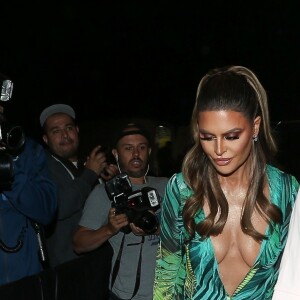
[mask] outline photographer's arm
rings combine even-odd
[[[78,254],[89,252],[99,247],[100,246],[111,237],[113,236],[113,235],[108,226],[109,225],[106,225],[97,230],[93,230],[85,227],[79,226],[77,230],[74,235],[73,242],[73,247],[74,251]]]
[[[99,174],[106,166],[105,157],[102,152],[97,153],[100,147],[96,147],[90,154],[88,158],[83,171],[78,177],[72,178],[67,170],[61,162],[54,157],[50,156],[48,162],[50,171],[58,187],[59,196],[58,215],[57,214],[58,220],[63,220],[69,218],[76,213],[81,210],[89,194],[94,186],[97,182]]]
[[[25,144],[25,146],[22,152],[14,162],[14,179],[11,190],[3,192],[10,203],[20,212],[36,222],[43,224],[48,224],[53,219],[57,205],[57,190],[55,184],[50,180],[50,176],[47,167],[44,149],[39,144],[32,140],[27,138]]]
[[[80,226],[75,233],[73,239],[73,248],[76,253],[80,254],[91,251],[97,248],[114,235],[118,233],[120,229],[128,224],[127,216],[125,214],[121,214],[115,215],[115,209],[111,208],[109,212],[108,219],[108,223],[96,230],[91,229],[86,227]]]

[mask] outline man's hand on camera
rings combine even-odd
[[[111,208],[109,212],[108,219],[108,223],[107,225],[112,235],[114,235],[118,233],[122,227],[124,227],[129,224],[127,216],[124,214],[117,214],[115,208]]]
[[[93,171],[99,176],[102,171],[104,170],[107,165],[106,158],[106,156],[104,152],[101,152],[101,146],[96,146],[91,152],[89,156],[87,158],[85,165],[85,167]]]
[[[137,226],[133,223],[130,223],[130,226],[132,231],[135,235],[140,236],[147,235],[144,231],[144,230]]]
[[[132,231],[135,235],[140,236],[152,234],[156,234],[155,235],[159,234],[160,230],[159,231],[159,226],[158,226],[156,231],[153,233],[147,233],[142,229],[134,224],[135,223],[130,223],[130,226]],[[147,210],[154,215],[155,215],[155,212],[151,210]]]
[[[109,166],[108,164],[100,174],[100,177],[106,181],[109,180],[115,176],[120,173],[118,168],[117,166],[113,164],[109,164]]]

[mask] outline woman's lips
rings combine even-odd
[[[231,161],[233,159],[229,158],[217,158],[219,159],[214,159],[215,164],[219,166],[224,166],[228,165]]]

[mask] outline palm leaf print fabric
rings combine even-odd
[[[182,211],[185,203],[193,193],[185,183],[181,173],[173,175],[168,184],[162,206],[161,219],[161,239],[158,254],[155,278],[154,295],[154,300],[222,300],[226,299],[239,300],[245,299],[250,300],[254,299],[265,300],[271,299],[278,274],[281,254],[286,242],[289,220],[299,187],[296,178],[283,172],[276,168],[268,165],[267,172],[269,183],[271,201],[280,208],[283,214],[283,223],[274,225],[272,231],[270,225],[266,231],[267,239],[262,241],[260,251],[253,266],[231,297],[227,294],[221,281],[217,262],[215,257],[212,243],[210,238],[202,240],[200,236],[196,233],[194,238],[190,240],[183,224]],[[201,222],[205,217],[203,209],[195,215],[195,223]]]

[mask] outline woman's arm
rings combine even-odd
[[[182,209],[185,202],[179,188],[178,177],[180,175],[174,175],[170,180],[167,186],[166,193],[162,203],[160,234],[160,245],[158,251],[158,257],[155,274],[154,295],[154,300],[183,299],[183,289],[186,273],[185,275],[184,260],[184,248],[183,240],[184,242],[183,230]]]

